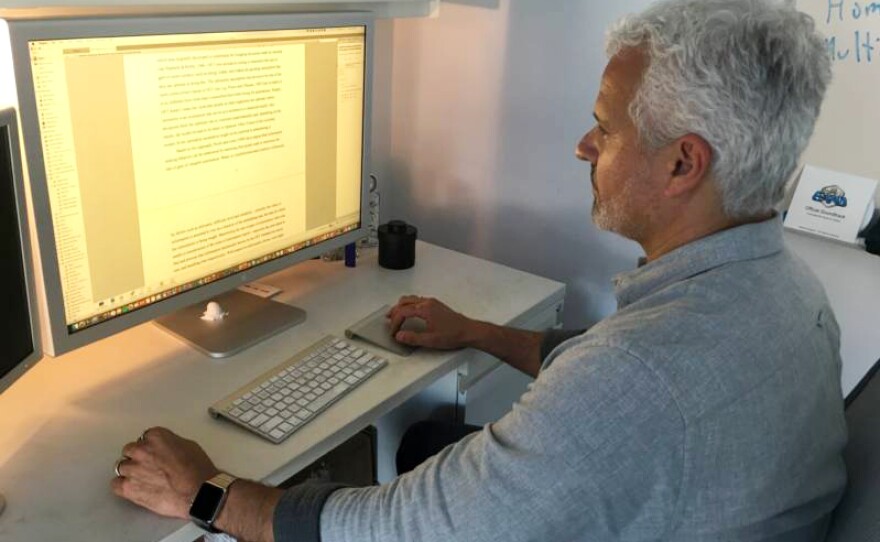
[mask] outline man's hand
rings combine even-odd
[[[505,327],[470,319],[454,311],[436,299],[413,296],[405,296],[387,313],[394,338],[400,343],[437,349],[451,349],[470,347],[486,352],[504,361],[519,370],[533,377],[538,375],[541,365],[540,346],[545,334]],[[426,331],[400,331],[401,326],[409,318],[419,318],[426,321]]]
[[[200,446],[196,443],[182,438],[167,429],[159,427],[146,430],[139,440],[125,445],[122,450],[123,459],[117,466],[118,476],[112,480],[111,487],[115,494],[163,516],[188,519],[190,505],[202,483],[220,472]]]
[[[476,322],[454,311],[436,299],[414,296],[404,296],[399,301],[388,313],[392,334],[398,342],[413,346],[420,346],[437,349],[448,350],[471,346],[472,337]],[[423,331],[400,331],[401,327],[408,318],[418,318],[425,321],[427,328]]]

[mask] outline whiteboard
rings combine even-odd
[[[827,54],[832,57],[833,76],[814,135],[803,157],[804,163],[880,180],[880,1],[848,0],[797,0],[797,7],[814,18],[818,28],[825,36]]]

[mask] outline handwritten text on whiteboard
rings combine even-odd
[[[826,46],[833,62],[850,62],[860,64],[880,63],[880,1],[871,2],[852,0],[827,0],[827,9],[823,31],[826,36]]]

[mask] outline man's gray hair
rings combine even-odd
[[[785,187],[810,139],[831,74],[831,57],[811,17],[796,10],[791,0],[662,0],[641,13],[623,18],[609,33],[607,52],[610,57],[627,48],[642,48],[649,62],[641,85],[629,109],[643,144],[654,150],[690,133],[703,137],[713,150],[712,177],[720,191],[725,213],[733,219],[754,216],[771,210],[783,199]]]

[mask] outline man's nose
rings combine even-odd
[[[595,128],[586,133],[577,144],[575,153],[577,158],[584,161],[595,162],[597,155],[597,151],[592,138]]]

